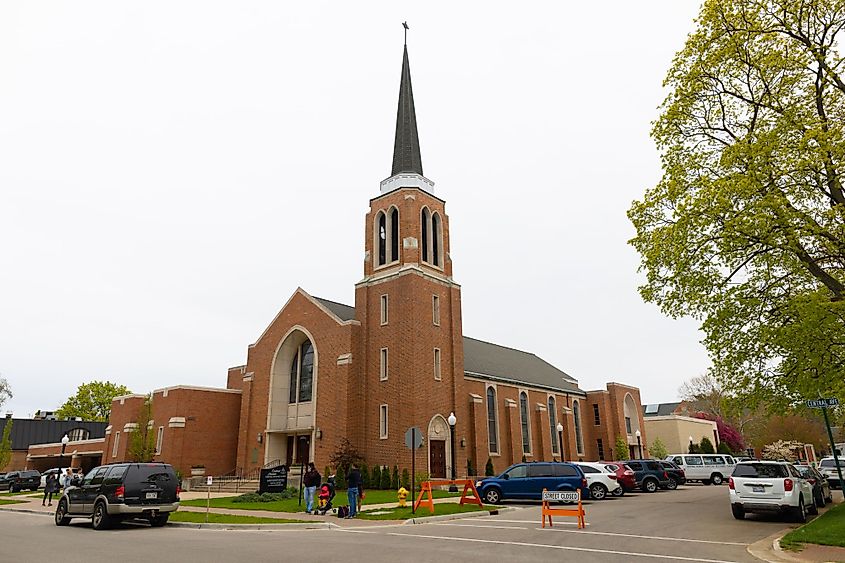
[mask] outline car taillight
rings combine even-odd
[[[629,475],[634,475],[634,472],[631,470],[625,470],[624,473],[624,475],[628,476]]]
[[[735,488],[734,480],[731,476],[729,479],[729,489],[734,490]]]
[[[808,479],[808,481],[811,485],[815,485],[816,481],[816,479],[815,478],[812,478]]]
[[[784,480],[784,490],[788,492],[793,490],[794,482],[790,479],[788,478]]]
[[[668,480],[669,476],[668,478],[668,474],[665,470],[663,473],[663,478]]]
[[[179,497],[182,491],[181,486],[179,485],[177,485],[176,489],[176,493],[177,497]]]
[[[123,500],[125,492],[125,486],[121,485],[115,490],[115,494],[118,499]]]
[[[616,481],[617,477],[615,474],[609,474],[608,477],[609,478]]]

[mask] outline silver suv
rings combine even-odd
[[[834,457],[826,457],[821,460],[817,469],[827,478],[831,489],[842,489],[842,483],[840,483],[839,474]],[[842,470],[843,475],[845,475],[845,460],[840,455],[839,460],[839,465]]]
[[[807,513],[817,514],[818,510],[814,501],[812,486],[792,464],[785,462],[763,461],[746,461],[737,464],[729,480],[729,493],[732,511],[735,519],[743,519],[748,512],[776,512],[792,515],[797,522],[805,523]]]

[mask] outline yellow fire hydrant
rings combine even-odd
[[[409,492],[404,487],[400,487],[400,488],[397,492],[398,497],[399,507],[405,507],[406,505],[406,499]]]

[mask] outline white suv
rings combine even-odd
[[[579,466],[585,475],[590,493],[591,499],[600,500],[607,498],[608,493],[612,493],[618,496],[622,494],[621,486],[617,481],[617,477],[615,473],[610,471],[605,464],[582,462],[575,463]]]
[[[842,489],[842,484],[840,483],[839,474],[836,464],[836,460],[832,457],[825,457],[820,462],[817,468],[828,480],[831,489]],[[845,460],[840,455],[839,460],[839,465],[842,470],[843,475],[845,475]]]
[[[807,513],[814,514],[818,513],[813,497],[812,487],[791,464],[785,462],[763,461],[746,461],[737,464],[729,481],[729,490],[732,512],[736,519],[743,519],[747,512],[777,512],[790,514],[799,522],[805,522]]]

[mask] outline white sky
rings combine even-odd
[[[671,321],[638,297],[638,256],[627,243],[634,231],[624,212],[660,177],[659,157],[648,133],[664,95],[661,84],[698,11],[698,1],[497,3],[435,2],[261,2],[173,1],[27,2],[20,0],[0,3],[0,373],[11,383],[15,397],[3,408],[21,416],[58,407],[84,381],[107,378],[140,393],[175,383],[224,387],[227,367],[244,363],[247,350],[298,286],[317,296],[354,305],[354,285],[363,275],[363,224],[368,202],[390,171],[402,53],[402,20],[410,22],[409,51],[424,169],[448,207],[455,280],[463,285],[464,334],[533,352],[595,389],[613,380],[641,387],[644,402],[674,401],[679,384],[709,366],[694,320]]]

